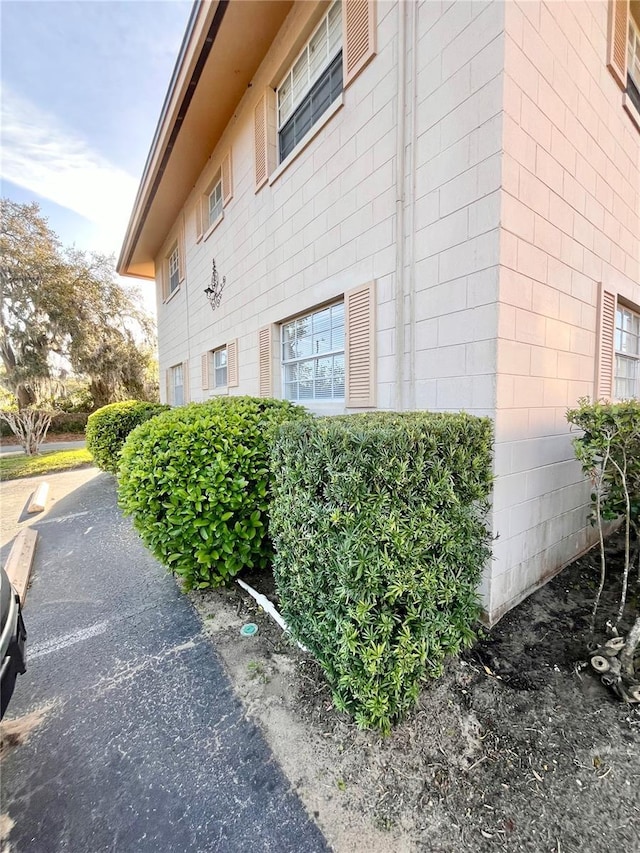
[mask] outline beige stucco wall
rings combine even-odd
[[[600,281],[640,306],[640,133],[622,106],[622,94],[607,68],[607,2],[510,2],[505,5],[505,52],[499,310],[494,517],[495,546],[489,609],[498,616],[593,542],[593,532],[586,524],[588,489],[573,456],[564,412],[582,396],[593,395],[597,349],[597,310]]]

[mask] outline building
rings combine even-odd
[[[162,396],[174,404],[225,394],[277,395],[300,401],[320,414],[381,409],[466,410],[495,420],[494,555],[481,587],[488,619],[492,622],[593,543],[587,522],[588,489],[573,455],[564,412],[582,396],[640,396],[640,0],[466,2],[221,0],[195,4],[156,132],[119,261],[119,272],[156,280]]]

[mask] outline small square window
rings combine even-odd
[[[175,406],[180,406],[184,405],[184,378],[183,365],[179,364],[171,368],[171,403]]]
[[[227,374],[227,348],[226,346],[213,352],[214,378],[214,387],[217,388],[227,386],[228,379]]]
[[[218,219],[222,213],[223,209],[222,186],[221,180],[218,180],[212,189],[208,194],[207,199],[207,213],[206,224],[208,230]]]
[[[170,296],[179,288],[179,249],[176,243],[168,257],[168,292],[165,296]]]

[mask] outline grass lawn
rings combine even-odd
[[[81,467],[93,463],[93,458],[89,451],[83,448],[79,449],[58,451],[54,450],[45,451],[36,456],[29,457],[24,454],[0,458],[0,480],[7,480],[44,474]]]

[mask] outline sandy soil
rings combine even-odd
[[[600,853],[605,850],[640,851],[640,707],[622,704],[612,696],[589,669],[578,666],[586,657],[589,613],[598,574],[596,553],[582,558],[504,618],[460,659],[450,661],[442,679],[427,686],[414,713],[386,739],[357,729],[348,717],[336,711],[318,665],[283,636],[278,628],[240,588],[191,595],[249,713],[258,720],[287,775],[337,853],[383,853],[407,851],[553,851],[559,853]],[[620,579],[613,575],[602,599],[601,624],[615,611]],[[277,602],[270,578],[255,575],[245,580]],[[238,631],[248,621],[259,625],[257,636],[244,640]],[[633,595],[627,616],[636,604]]]

